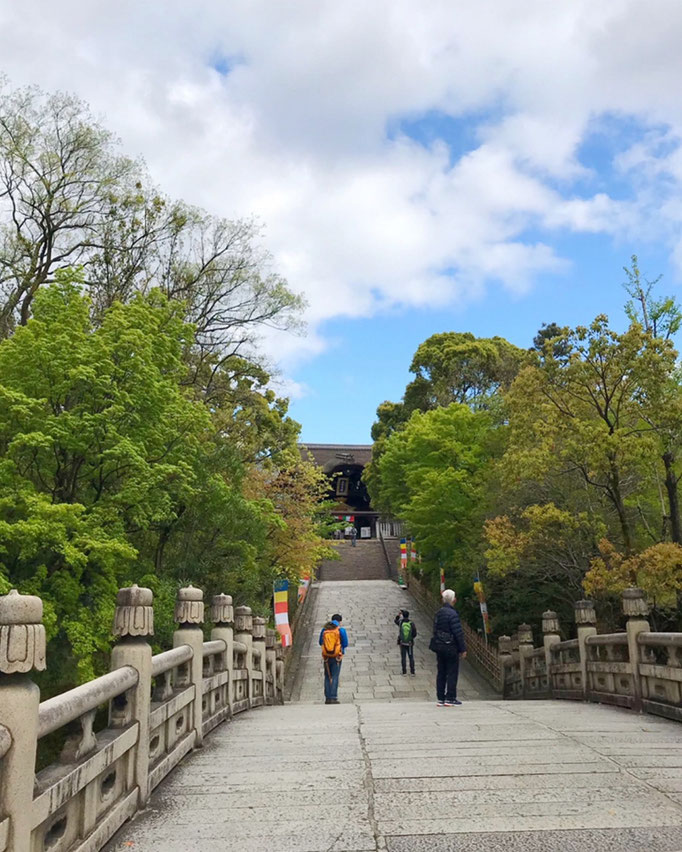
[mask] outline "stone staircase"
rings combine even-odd
[[[383,547],[381,541],[377,539],[357,540],[355,548],[350,541],[343,541],[335,542],[334,546],[340,556],[340,560],[329,560],[321,563],[318,574],[318,579],[322,581],[375,580],[384,580],[389,578],[389,571]]]

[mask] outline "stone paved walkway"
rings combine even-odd
[[[293,700],[305,702],[323,702],[323,671],[319,643],[319,630],[332,614],[338,611],[343,615],[343,625],[348,631],[350,645],[343,661],[340,680],[339,698],[341,702],[361,701],[422,700],[435,698],[435,655],[427,649],[432,629],[431,617],[424,614],[410,594],[389,580],[321,582],[317,593],[312,631],[305,644],[292,695]],[[393,621],[400,608],[407,608],[416,624],[418,635],[415,645],[416,677],[401,674],[400,651],[396,643],[397,629]],[[461,668],[458,693],[462,701],[496,697],[487,684],[465,663]]]
[[[123,828],[109,847],[110,852],[281,852],[421,852],[672,852],[682,849],[682,727],[675,723],[614,708],[561,702],[473,701],[452,709],[438,708],[431,702],[403,701],[326,706],[297,704],[250,711],[211,733],[203,748],[188,757],[155,792],[149,809]]]
[[[188,756],[154,793],[149,808],[121,830],[107,848],[109,852],[365,852],[680,852],[682,848],[682,724],[617,708],[571,702],[479,700],[488,691],[465,666],[461,682],[462,707],[435,707],[433,655],[428,652],[429,623],[406,594],[388,581],[325,582],[318,587],[313,631],[305,648],[294,693],[304,702],[249,711],[213,731],[199,750]],[[322,623],[335,609],[342,611],[352,642],[342,670],[341,706],[323,706],[318,632]],[[393,618],[401,604],[414,611],[420,635],[417,646],[418,676],[401,676]]]

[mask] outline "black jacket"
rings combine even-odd
[[[394,622],[398,627],[399,633],[398,640],[399,644],[401,640],[401,628],[404,621],[406,620],[411,623],[412,630],[411,637],[411,641],[413,642],[417,635],[417,631],[416,627],[414,623],[411,619],[404,619],[401,615],[397,615],[394,620]]]
[[[466,644],[460,618],[454,607],[449,604],[444,604],[438,611],[434,619],[434,639],[436,644],[440,644],[438,638],[440,634],[450,634],[454,639],[454,643],[459,653],[464,653],[466,650]]]

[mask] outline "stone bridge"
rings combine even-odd
[[[682,740],[680,686],[682,679],[682,634],[651,633],[641,592],[629,589],[624,597],[625,631],[599,636],[590,602],[576,604],[576,637],[564,640],[554,613],[544,613],[542,646],[534,649],[530,629],[523,624],[515,637],[502,637],[499,655],[469,634],[470,664],[463,665],[460,684],[461,707],[435,707],[433,656],[427,651],[431,602],[417,585],[413,595],[387,580],[317,583],[309,596],[285,693],[283,651],[264,621],[222,594],[211,601],[212,637],[205,641],[203,592],[191,587],[178,592],[173,649],[152,655],[153,605],[151,591],[134,587],[119,592],[114,631],[117,637],[110,674],[42,703],[30,673],[46,666],[41,600],[15,594],[0,597],[0,852],[124,852],[200,852],[270,850],[361,852],[368,850],[491,850],[623,852],[673,852],[682,850]],[[351,640],[341,673],[340,706],[324,706],[317,632],[330,612],[341,611]],[[400,606],[412,610],[418,628],[416,676],[401,675],[393,618]],[[59,736],[61,756],[34,772],[38,740]]]

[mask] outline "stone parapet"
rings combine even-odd
[[[112,632],[117,641],[112,651],[110,673],[41,703],[38,687],[29,679],[30,671],[46,669],[42,600],[14,591],[0,598],[0,848],[13,852],[34,852],[39,848],[100,850],[124,821],[146,805],[151,791],[216,725],[251,706],[281,701],[283,668],[276,634],[247,607],[239,607],[235,616],[231,597],[222,593],[211,600],[211,614],[214,624],[211,641],[203,641],[203,590],[189,586],[178,591],[175,609],[174,649],[153,656],[148,640],[154,634],[153,596],[151,590],[134,585],[118,591]],[[33,776],[39,738],[60,733],[65,744],[57,761]],[[94,725],[98,707],[109,704],[109,726]],[[240,642],[233,635],[233,621],[239,624]],[[237,644],[240,650],[239,669],[235,666]],[[244,685],[238,699],[234,684]]]

